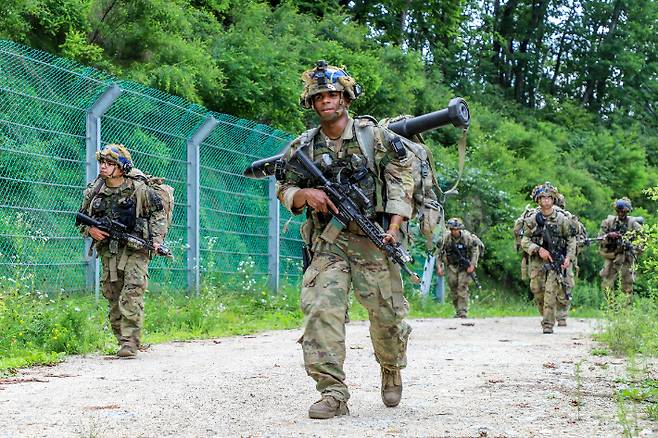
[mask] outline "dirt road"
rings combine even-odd
[[[570,319],[568,327],[557,329],[555,335],[542,335],[538,318],[495,318],[489,319],[431,319],[410,321],[414,329],[409,346],[409,366],[403,371],[404,393],[400,407],[384,408],[379,395],[379,369],[373,357],[366,323],[356,321],[348,325],[346,370],[351,393],[350,416],[323,421],[307,419],[307,407],[318,398],[312,380],[304,373],[301,350],[297,342],[300,330],[269,332],[258,335],[203,341],[156,345],[132,361],[103,356],[73,357],[56,366],[29,369],[0,384],[0,437],[223,437],[227,436],[480,437],[619,437],[624,432],[617,419],[617,406],[612,396],[616,377],[625,375],[623,359],[591,356],[594,321]],[[658,432],[640,418],[641,436],[652,436]]]

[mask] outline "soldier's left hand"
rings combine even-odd
[[[154,252],[157,253],[158,253],[159,249],[161,245],[158,243],[153,242]]]
[[[570,261],[569,257],[565,257],[564,261],[561,266],[562,269],[567,269],[570,265]]]
[[[471,273],[473,273],[475,269],[474,265],[470,264],[466,270],[466,272],[470,274]]]

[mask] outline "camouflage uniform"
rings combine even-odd
[[[623,291],[630,295],[633,290],[633,286],[635,279],[635,271],[634,266],[637,255],[641,252],[641,248],[633,245],[630,241],[624,239],[628,239],[627,233],[632,232],[638,233],[642,227],[640,222],[635,217],[627,216],[622,220],[618,216],[610,215],[601,224],[599,237],[607,237],[601,242],[600,253],[604,258],[604,265],[600,273],[602,280],[602,289],[612,289],[619,274]],[[619,233],[623,236],[615,240],[606,236],[613,231]]]
[[[576,254],[576,241],[572,224],[565,214],[557,208],[553,207],[552,213],[546,218],[539,210],[535,215],[531,215],[525,219],[523,235],[521,242],[522,248],[529,256],[530,287],[537,304],[539,312],[543,315],[542,325],[544,329],[552,331],[556,318],[556,308],[559,295],[563,297],[565,292],[556,271],[551,269],[546,269],[546,262],[538,255],[541,247],[547,248],[548,243],[544,242],[544,227],[548,229],[553,238],[552,245],[555,251],[559,252],[573,260]],[[538,224],[537,219],[538,214],[543,216],[545,223],[543,227]]]
[[[479,256],[479,248],[477,236],[469,231],[461,229],[459,237],[454,237],[450,231],[443,234],[438,253],[446,267],[446,273],[452,297],[452,302],[458,317],[466,317],[468,312],[469,298],[469,284],[473,281],[462,264],[459,254],[468,259],[469,263],[475,267],[477,267]]]
[[[349,397],[343,366],[345,358],[345,326],[349,289],[353,288],[357,299],[368,311],[370,322],[370,333],[376,359],[384,369],[398,370],[406,366],[406,347],[411,328],[404,320],[410,306],[404,296],[400,268],[388,259],[363,233],[353,221],[344,230],[338,230],[329,223],[330,216],[308,209],[306,222],[302,227],[303,240],[312,246],[313,258],[302,279],[301,308],[305,316],[304,334],[299,341],[302,345],[306,372],[317,382],[316,388],[324,395],[329,395],[344,403]],[[399,159],[390,148],[391,132],[377,126],[368,118],[349,119],[342,135],[342,146],[337,147],[318,130],[312,130],[306,134],[312,141],[308,143],[311,157],[316,163],[323,154],[330,155],[333,165],[323,171],[332,176],[340,169],[368,162],[357,141],[355,129],[370,124],[375,131],[374,160],[381,172],[376,174],[369,168],[367,176],[359,181],[360,188],[371,200],[376,209],[365,213],[375,219],[383,214],[398,215],[409,218],[412,213],[413,178],[410,169],[410,157]],[[285,177],[277,185],[277,195],[284,206],[294,214],[299,214],[304,210],[292,208],[295,192],[312,184],[290,164],[286,167]],[[302,143],[303,135],[293,143],[288,158]],[[385,202],[377,201],[383,187]]]
[[[566,272],[567,275],[566,280],[569,294],[558,294],[557,299],[557,307],[556,316],[559,323],[565,324],[571,302],[572,293],[575,286],[575,281],[579,272],[578,257],[586,244],[586,240],[588,236],[587,232],[584,226],[580,221],[578,217],[567,210],[559,207],[555,207],[567,217],[575,233],[576,241],[576,251],[569,267]]]
[[[152,254],[146,249],[135,250],[114,239],[107,238],[94,244],[102,265],[102,293],[109,303],[109,319],[112,330],[120,345],[128,345],[133,351],[140,347],[144,309],[143,296],[148,283],[148,265]],[[144,183],[130,178],[130,173],[120,187],[108,187],[100,178],[88,185],[84,193],[84,199],[81,210],[90,216],[97,219],[106,217],[128,226],[128,232],[162,245],[167,228],[167,219],[159,194]],[[81,225],[80,230],[85,237],[90,237],[88,233],[89,226]]]

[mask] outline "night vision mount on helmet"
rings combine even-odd
[[[347,73],[344,67],[340,68],[328,65],[327,61],[321,60],[316,63],[315,68],[306,71],[302,74],[301,79],[304,84],[303,90],[300,99],[300,105],[307,109],[312,108],[312,97],[323,92],[342,91],[352,101],[356,100],[362,93],[361,86]]]

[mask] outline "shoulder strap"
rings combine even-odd
[[[452,188],[445,192],[446,195],[450,194],[455,193],[462,176],[465,162],[465,156],[467,140],[468,131],[468,127],[463,130],[462,137],[457,141],[458,146],[459,158],[459,169],[458,178]]]
[[[374,119],[369,116],[363,116],[354,119],[354,129],[358,144],[361,151],[367,159],[367,164],[370,171],[377,174],[375,163],[375,156],[374,147],[376,135],[375,131]]]
[[[301,134],[300,139],[300,148],[305,148],[307,154],[312,161],[313,159],[313,153],[314,139],[321,127],[316,127],[308,130]]]
[[[106,182],[101,178],[97,176],[95,183],[91,196],[85,199],[84,203],[81,209],[82,212],[92,213],[89,210],[92,201],[98,194],[102,189]]]

